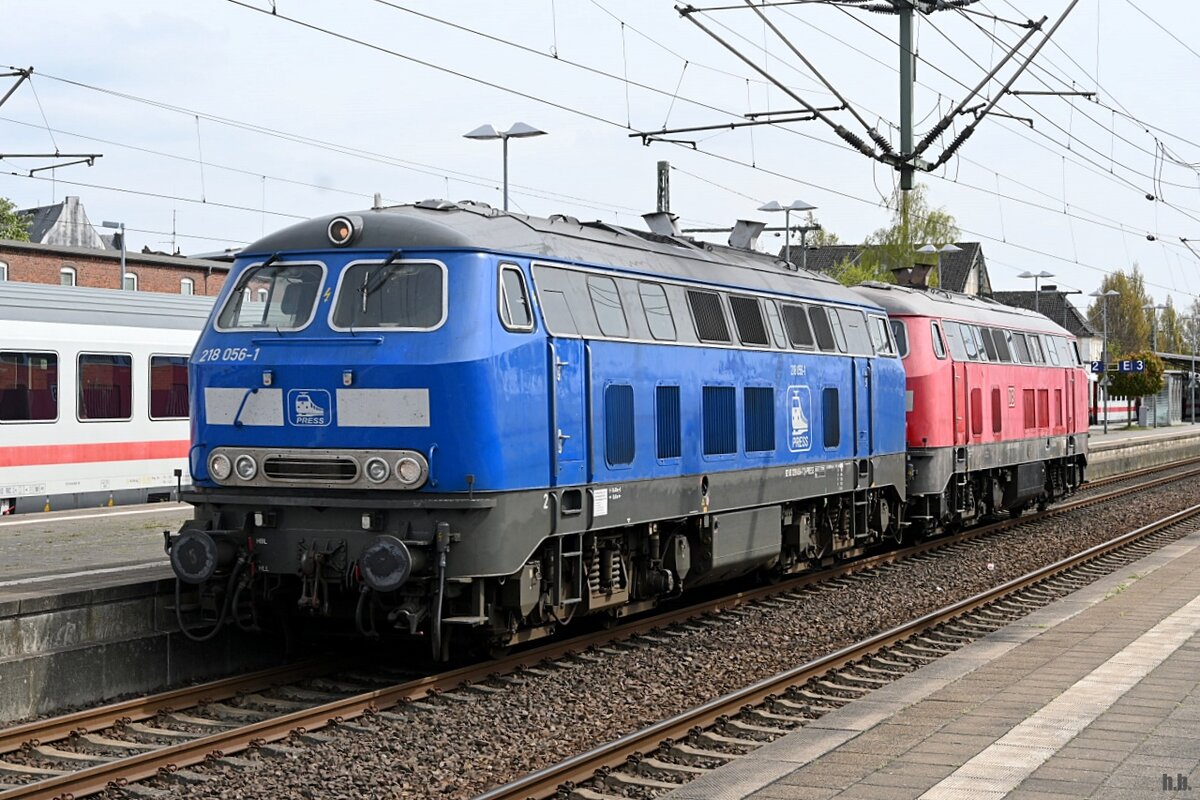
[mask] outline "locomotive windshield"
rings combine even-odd
[[[429,262],[355,263],[343,272],[332,319],[333,327],[341,329],[374,328],[431,329],[440,326],[445,314],[445,290],[444,269],[440,264]]]
[[[268,262],[245,270],[227,300],[217,321],[217,329],[222,330],[257,328],[272,328],[278,330],[294,330],[304,327],[311,318],[323,277],[323,268],[316,264],[272,264]]]

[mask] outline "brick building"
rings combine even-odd
[[[221,289],[230,268],[230,263],[165,255],[130,252],[126,254],[125,275],[121,275],[119,251],[94,249],[82,247],[0,240],[0,279],[33,283],[73,285],[96,288],[124,288],[141,291],[178,294],[215,295]]]
[[[68,196],[61,203],[18,211],[29,220],[30,242],[0,240],[0,280],[47,284],[53,284],[178,294],[215,295],[222,287],[230,266],[227,262],[148,252],[126,252],[125,269],[122,275],[120,233],[103,235],[91,224],[78,197]]]

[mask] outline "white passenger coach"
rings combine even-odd
[[[0,513],[42,511],[169,499],[177,484],[176,469],[184,483],[190,483],[187,362],[212,304],[212,298],[7,282],[0,282]]]

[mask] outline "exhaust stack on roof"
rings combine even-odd
[[[758,237],[766,227],[766,223],[749,220],[738,220],[732,230],[728,242],[730,247],[747,250],[754,250]]]
[[[656,234],[664,236],[675,237],[680,235],[680,231],[677,223],[678,217],[668,212],[655,212],[641,215],[650,231]]]
[[[915,263],[910,267],[896,267],[891,269],[896,281],[897,285],[923,290],[928,288],[928,276],[934,265]]]

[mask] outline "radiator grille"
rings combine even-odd
[[[269,478],[277,480],[312,481],[352,482],[356,480],[358,473],[358,464],[351,458],[320,458],[276,456],[265,459],[262,472]]]

